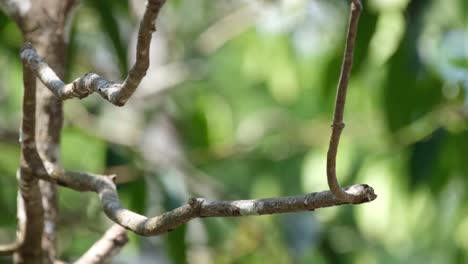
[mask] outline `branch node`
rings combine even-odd
[[[309,201],[310,198],[311,200],[314,199],[315,195],[316,197],[316,193],[312,193],[305,195],[304,202],[305,209],[306,208],[308,209],[310,204]],[[311,209],[308,210],[310,211],[314,211],[315,209],[313,208]]]
[[[188,202],[189,206],[193,209],[197,209],[201,208],[201,206],[204,201],[204,199],[200,198],[199,198],[191,197],[193,198],[189,198]]]
[[[345,128],[345,124],[344,122],[341,122],[337,123],[332,123],[331,127],[334,128],[338,129],[339,130],[343,130]]]

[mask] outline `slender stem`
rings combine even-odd
[[[340,200],[353,203],[354,196],[344,191],[340,186],[337,179],[336,170],[336,159],[339,143],[341,133],[345,126],[343,119],[346,96],[349,79],[353,61],[353,55],[359,19],[362,7],[360,0],[352,0],[351,5],[349,24],[347,33],[345,49],[337,91],[331,137],[327,154],[327,179],[330,190]]]

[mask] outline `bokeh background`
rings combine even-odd
[[[331,120],[348,16],[349,1],[339,0],[169,0],[166,4],[158,21],[151,52],[151,67],[137,92],[124,108],[113,107],[95,94],[86,99],[66,101],[61,153],[63,166],[68,169],[119,174],[119,191],[124,204],[137,212],[152,216],[179,206],[192,196],[214,199],[242,199],[289,195],[326,190],[325,163]],[[468,96],[468,2],[464,0],[365,0],[359,30],[345,116],[346,124],[338,154],[338,175],[342,184],[367,183],[374,187],[379,196],[374,202],[364,205],[329,208],[310,212],[270,216],[195,220],[171,233],[154,238],[140,238],[130,233],[130,241],[115,263],[460,263],[468,263]],[[112,80],[121,81],[134,60],[135,38],[145,1],[83,0],[75,10],[73,22],[69,26],[69,53],[66,82],[94,70]],[[17,26],[0,12],[0,242],[11,242],[15,237],[16,191],[15,173],[19,158],[18,132],[22,92],[21,67],[18,52],[22,39]],[[74,261],[111,225],[102,212],[96,194],[76,192],[60,188],[59,252],[64,261]],[[0,263],[10,263],[11,259],[2,257]]]

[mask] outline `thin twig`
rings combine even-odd
[[[327,154],[327,179],[329,187],[332,193],[340,200],[352,203],[356,197],[352,194],[345,191],[341,188],[338,182],[336,172],[336,159],[340,137],[341,133],[345,126],[343,119],[347,88],[353,61],[353,53],[358,25],[358,23],[362,7],[360,0],[352,0],[351,5],[349,24],[346,40],[346,44],[337,91],[331,137]]]
[[[105,99],[117,106],[123,106],[135,91],[146,73],[149,66],[149,52],[152,34],[156,30],[155,23],[160,10],[166,0],[149,0],[139,29],[136,53],[136,62],[129,72],[122,84],[111,82],[107,80],[95,73],[88,73],[68,84],[64,83],[29,43],[24,44],[21,50],[21,57],[36,73],[38,77],[55,95],[64,100],[71,98],[83,98],[94,92],[98,93]]]
[[[118,254],[124,245],[128,242],[128,238],[126,234],[126,230],[119,225],[115,224],[107,230],[105,234],[97,241],[95,242],[89,250],[73,264],[94,264],[111,263],[113,257]]]

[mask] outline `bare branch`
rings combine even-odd
[[[122,207],[114,182],[115,175],[108,176],[66,171],[51,164],[45,164],[49,172],[38,175],[44,180],[51,181],[78,191],[92,191],[98,193],[105,214],[112,220],[125,228],[143,236],[154,236],[169,232],[192,219],[200,217],[231,217],[253,215],[276,214],[292,212],[307,211],[349,203],[338,199],[329,191],[314,193],[303,195],[251,200],[223,201],[209,201],[199,198],[192,198],[184,205],[173,210],[152,218],[148,218]],[[355,197],[352,204],[360,204],[374,200],[376,196],[372,188],[367,185],[354,185],[344,189]]]
[[[353,203],[358,197],[351,193],[347,192],[341,188],[338,182],[336,174],[336,159],[340,137],[342,131],[345,125],[343,119],[347,88],[353,61],[353,53],[360,14],[362,7],[360,0],[352,0],[351,5],[351,11],[344,55],[341,69],[341,73],[338,85],[336,100],[335,105],[334,117],[332,125],[332,132],[330,140],[329,147],[327,154],[327,180],[330,189],[339,200],[348,202],[349,203]]]
[[[76,97],[83,98],[94,92],[98,93],[105,99],[118,106],[123,106],[134,92],[145,75],[149,66],[149,51],[152,33],[156,30],[155,25],[155,21],[161,8],[166,0],[149,0],[142,20],[140,24],[136,53],[136,62],[129,72],[122,84],[107,81],[96,73],[88,73],[69,84],[65,84],[38,54],[31,44],[25,44],[22,48],[21,53],[21,57],[36,73],[38,77],[55,95],[63,100]]]
[[[122,247],[128,242],[128,238],[126,234],[126,230],[119,225],[115,224],[107,230],[103,237],[96,241],[94,245],[81,257],[74,263],[77,264],[92,264],[111,263],[112,258],[119,253]]]
[[[35,75],[27,65],[23,63],[23,81],[24,85],[23,106],[23,115],[20,135],[21,149],[21,153],[20,168],[18,178],[19,183],[18,206],[18,233],[17,237],[22,241],[20,246],[14,255],[15,263],[40,263],[42,256],[41,240],[44,222],[42,201],[38,181],[33,172],[38,168],[40,169],[42,165],[40,158],[37,152],[35,141],[35,129],[36,85],[36,80]]]
[[[305,211],[345,204],[360,204],[374,200],[377,196],[369,185],[355,185],[341,189],[336,179],[335,166],[340,133],[344,126],[343,115],[347,84],[352,62],[352,54],[361,6],[358,0],[353,0],[344,61],[339,85],[332,133],[327,162],[327,175],[331,191],[320,192],[303,195],[250,200],[224,201],[210,201],[200,198],[191,198],[187,204],[158,216],[149,218],[126,209],[121,205],[114,181],[116,177],[66,171],[52,161],[41,158],[37,152],[34,135],[35,119],[34,115],[35,99],[29,94],[36,89],[26,83],[34,83],[33,73],[59,98],[63,100],[74,97],[83,98],[94,92],[98,92],[103,98],[116,105],[123,106],[134,92],[149,68],[149,49],[152,33],[155,29],[154,23],[165,0],[149,0],[139,31],[136,60],[135,64],[122,84],[117,84],[106,80],[94,73],[89,73],[69,84],[65,84],[38,54],[30,44],[25,44],[21,51],[25,72],[25,102],[23,109],[24,114],[22,136],[22,148],[23,156],[21,170],[21,187],[26,213],[32,210],[30,202],[23,193],[37,195],[37,177],[31,177],[31,170],[40,179],[65,186],[78,191],[92,191],[98,194],[105,214],[119,225],[140,235],[147,236],[155,236],[172,230],[194,218],[205,217],[230,217],[271,214]],[[103,255],[103,247],[109,248],[109,255],[117,248],[108,242],[121,231],[116,227],[114,231],[110,230],[96,245],[97,249],[90,248],[89,255],[98,258],[104,256],[92,252],[96,251]],[[22,226],[23,234],[28,235],[28,229]],[[23,183],[35,183],[36,189]],[[39,193],[39,205],[35,210],[42,210]],[[42,212],[36,221],[42,221]],[[34,217],[31,213],[23,219]],[[38,239],[32,239],[29,244]]]
[[[67,45],[65,41],[67,32],[66,27],[66,23],[71,17],[69,15],[72,9],[78,1],[72,0],[36,0],[34,1],[20,1],[23,3],[29,2],[30,9],[22,15],[20,20],[16,21],[23,34],[23,38],[27,41],[34,43],[38,51],[43,54],[50,64],[55,69],[58,76],[63,77],[65,73]],[[36,117],[36,148],[41,158],[50,162],[57,163],[59,159],[60,145],[60,137],[63,119],[62,101],[50,92],[36,77],[35,79],[37,86]],[[57,242],[56,235],[56,221],[58,213],[58,195],[56,191],[57,187],[47,182],[40,182],[39,185],[42,197],[44,212],[44,224],[42,236],[43,263],[54,263],[56,256],[56,246]],[[33,167],[33,174],[40,167]]]

